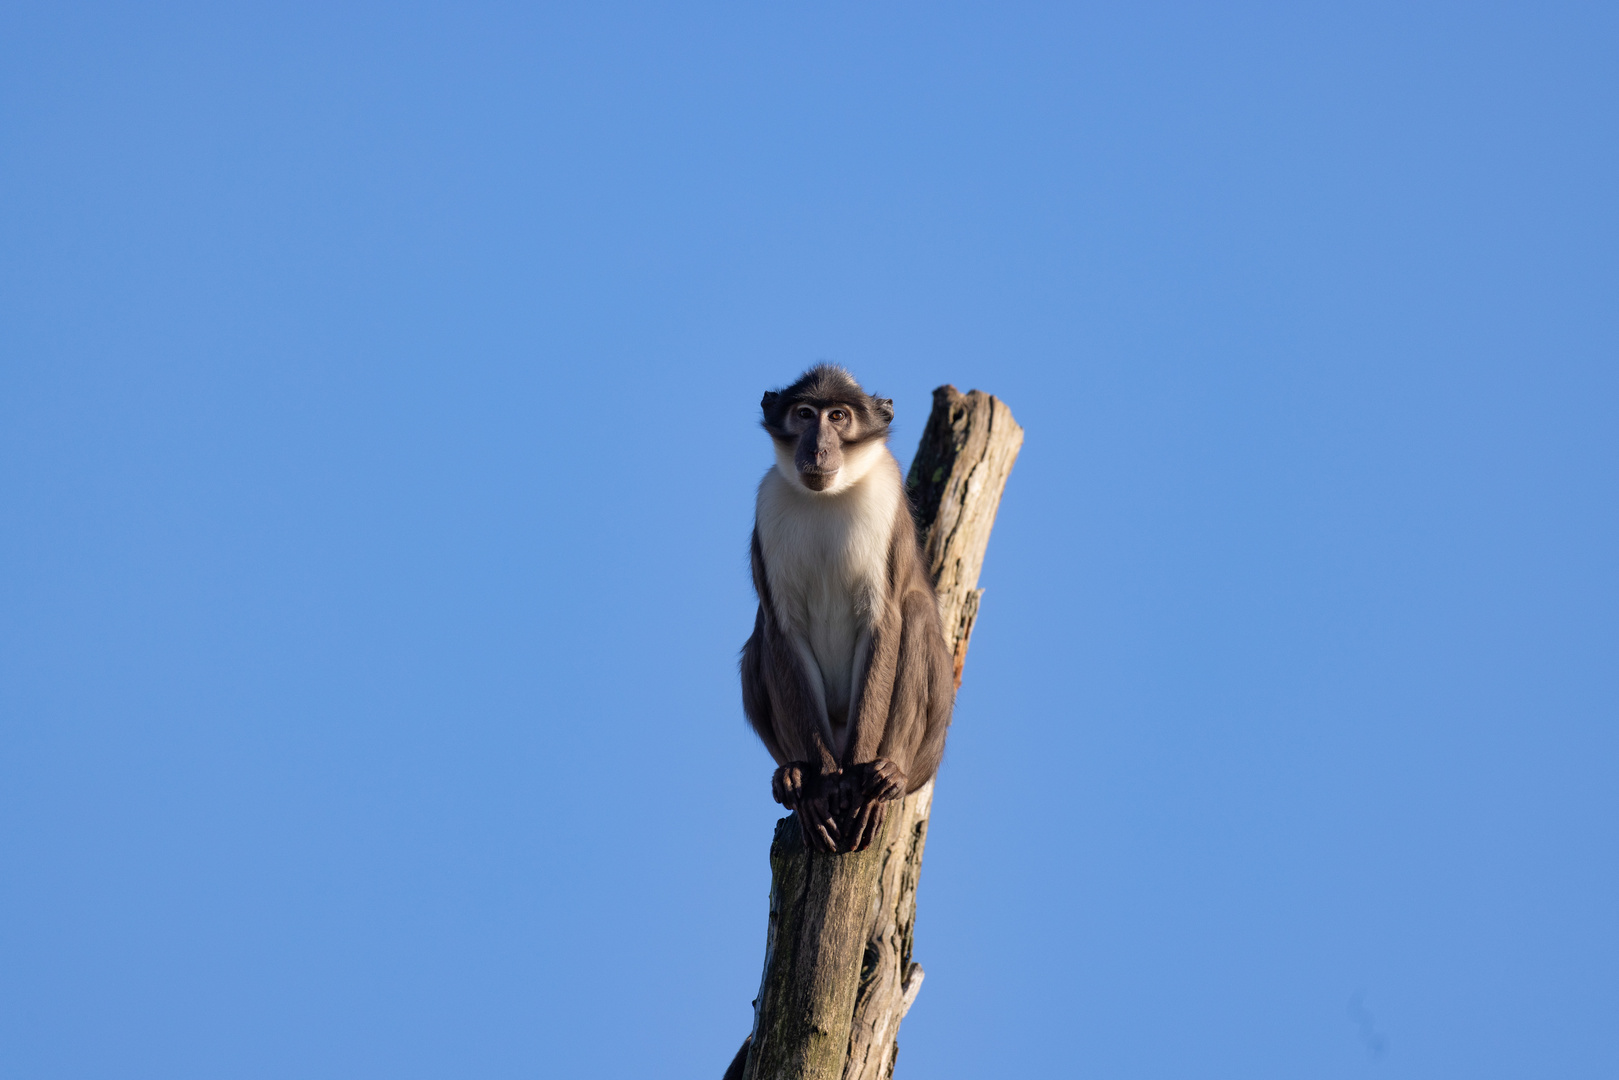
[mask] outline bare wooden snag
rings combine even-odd
[[[916,894],[934,787],[931,781],[891,808],[877,839],[865,852],[829,855],[807,850],[791,816],[778,821],[770,853],[773,874],[765,961],[752,1033],[725,1076],[729,1080],[885,1080],[894,1074],[899,1024],[915,999],[923,978],[922,967],[911,960]],[[947,640],[953,645],[957,687],[982,593],[976,586],[999,501],[1024,436],[1004,402],[976,390],[963,395],[951,385],[935,389],[933,408],[907,481],[927,560],[934,577]]]

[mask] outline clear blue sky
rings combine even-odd
[[[836,2],[720,5],[7,4],[0,37],[0,1075],[25,1079],[717,1077],[748,1028],[765,935],[770,762],[742,722],[734,660],[754,616],[745,558],[754,484],[770,460],[756,402],[814,360],[840,361],[898,404],[896,453],[909,460],[935,384],[1003,396],[1029,433],[988,554],[985,601],[938,790],[915,948],[929,978],[902,1033],[902,1077],[1606,1079],[1619,1068],[1619,19],[1612,4],[957,5]]]

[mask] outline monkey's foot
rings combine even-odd
[[[857,803],[840,821],[840,832],[845,841],[844,851],[856,852],[865,850],[875,839],[884,821],[886,810],[886,803],[875,800],[868,800]]]
[[[807,846],[813,850],[831,854],[839,851],[842,832],[839,817],[828,798],[818,795],[802,799],[794,810]]]
[[[821,778],[817,793],[835,826],[824,830],[839,852],[864,851],[875,838],[885,818],[885,802],[902,797],[906,786],[906,776],[890,761],[881,759],[874,762],[852,766],[836,776]]]
[[[838,851],[845,805],[848,800],[847,783],[839,772],[824,777],[809,762],[790,762],[777,769],[772,778],[772,795],[777,802],[793,811],[799,823],[806,844],[810,849],[830,853]]]
[[[905,774],[889,759],[879,759],[838,773],[820,775],[809,762],[791,762],[778,768],[772,778],[772,794],[777,802],[795,812],[807,847],[827,854],[865,850],[874,840],[885,818],[885,803],[903,797],[908,782]]]

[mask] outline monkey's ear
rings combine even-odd
[[[894,411],[892,399],[882,398],[875,398],[874,403],[877,412],[882,418],[884,422],[892,422],[894,415]]]
[[[761,408],[768,413],[780,398],[780,393],[773,391],[768,391],[764,393],[761,402]]]

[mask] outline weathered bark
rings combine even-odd
[[[791,816],[778,821],[770,856],[773,874],[765,964],[742,1075],[747,1080],[885,1080],[893,1075],[899,1024],[915,999],[924,973],[911,959],[916,893],[933,794],[932,781],[891,807],[876,841],[865,852],[829,855],[807,850]],[[998,503],[1024,436],[1003,402],[976,390],[965,395],[946,385],[934,391],[934,405],[907,481],[930,570],[934,574],[947,641],[953,645],[957,686],[982,593],[976,586]]]
[[[1004,402],[975,390],[963,395],[949,385],[934,390],[934,404],[907,482],[922,534],[924,558],[935,580],[946,637],[954,646],[956,681],[959,688],[965,657],[982,592],[976,587],[1000,499],[1024,436]]]

